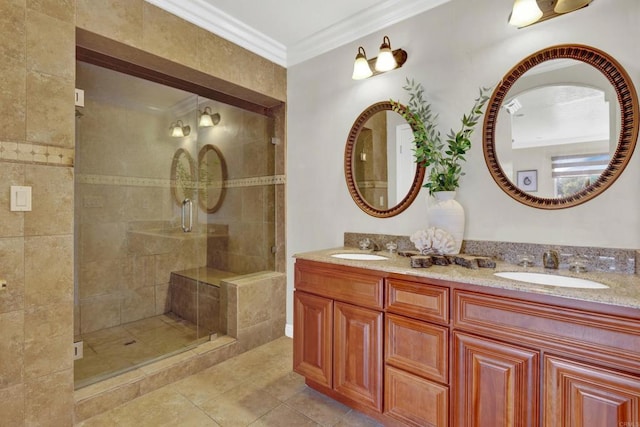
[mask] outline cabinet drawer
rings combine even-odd
[[[387,311],[423,320],[431,321],[443,324],[448,324],[449,320],[449,289],[433,285],[401,280],[393,278],[394,279],[387,279],[386,302]]]
[[[448,383],[448,357],[449,351],[448,328],[427,323],[387,313],[385,329],[385,359],[386,363],[422,377],[443,383]]]
[[[448,387],[435,383],[391,367],[387,366],[385,370],[385,414],[401,421],[410,426],[421,427],[432,426],[443,427],[448,426],[448,410],[449,392]]]
[[[454,308],[453,319],[454,327],[512,342],[525,343],[539,349],[563,352],[569,349],[573,355],[615,364],[624,369],[640,373],[640,321],[636,319],[622,318],[584,311],[465,291],[454,291]]]
[[[383,288],[384,280],[382,276],[373,272],[369,273],[364,270],[352,268],[347,268],[337,265],[317,263],[299,260],[295,263],[295,285],[296,289],[361,306],[382,310],[383,306]]]

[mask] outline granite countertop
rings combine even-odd
[[[409,258],[383,251],[374,253],[387,257],[387,260],[374,261],[370,260],[354,260],[335,258],[330,255],[341,253],[370,253],[372,252],[346,247],[328,249],[296,254],[295,258],[368,269],[373,270],[436,279],[453,281],[475,285],[534,293],[614,305],[640,309],[640,276],[632,274],[627,274],[604,272],[573,273],[567,270],[549,270],[539,267],[522,267],[504,262],[498,261],[495,269],[487,268],[471,269],[455,265],[443,266],[434,265],[428,268],[411,268]],[[543,273],[574,277],[595,281],[610,286],[606,289],[581,289],[532,284],[501,278],[492,273],[504,271],[524,271],[534,273]]]

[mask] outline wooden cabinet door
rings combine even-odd
[[[537,427],[539,418],[539,355],[536,351],[492,340],[454,332],[454,364],[452,384],[453,404],[453,425],[457,427]]]
[[[333,389],[348,398],[380,412],[382,411],[382,349],[383,313],[339,302],[334,302],[334,356]]]
[[[545,374],[543,403],[545,427],[584,427],[599,426],[632,427],[640,426],[640,376],[621,373],[552,356],[545,356]]]
[[[301,292],[294,291],[294,342],[293,357],[294,371],[317,383],[327,387],[332,387],[332,334],[333,300]]]

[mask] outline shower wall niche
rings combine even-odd
[[[84,357],[75,362],[76,386],[82,386],[168,355],[188,349],[200,342],[226,333],[226,309],[222,305],[221,287],[226,279],[257,272],[275,270],[276,224],[275,214],[276,186],[282,183],[275,173],[274,122],[272,118],[200,96],[90,64],[77,61],[76,86],[85,91],[85,106],[76,110],[75,217],[75,313],[74,322],[76,341],[83,341]],[[220,121],[214,126],[198,126],[202,111],[218,113]],[[170,126],[179,122],[185,136],[173,136]],[[225,175],[218,173],[223,166]]]

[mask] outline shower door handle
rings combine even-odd
[[[192,232],[193,214],[193,201],[187,198],[182,201],[182,213],[181,224],[183,232]],[[188,217],[189,219],[188,226],[186,225],[187,209],[188,211]]]

